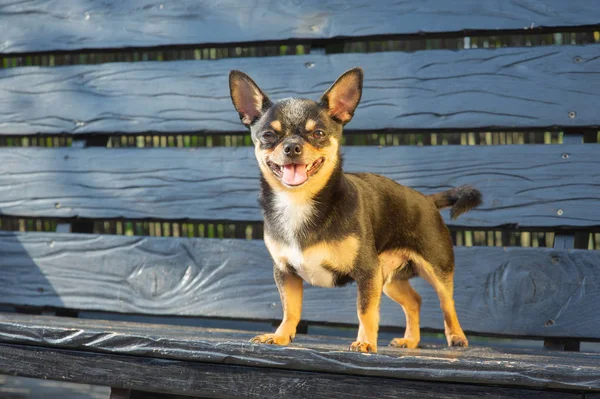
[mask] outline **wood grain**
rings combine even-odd
[[[174,219],[263,221],[258,202],[259,173],[252,147],[221,148],[177,149],[0,149],[0,214],[13,216],[154,219]],[[414,147],[348,147],[344,149],[346,170],[380,173],[424,193],[433,193],[463,184],[471,184],[483,192],[484,205],[453,221],[449,219],[447,209],[443,213],[449,225],[476,228],[482,227],[515,226],[525,228],[572,226],[591,227],[600,225],[600,173],[599,144],[557,146],[545,145],[468,147],[464,146]]]
[[[365,81],[362,102],[348,128],[362,130],[385,129],[451,129],[494,128],[517,129],[559,126],[600,126],[600,117],[595,106],[600,100],[600,57],[597,45],[577,46],[489,49],[458,51],[441,50],[410,53],[395,52],[362,54],[314,55],[267,58],[226,59],[217,61],[195,61],[128,63],[71,66],[56,68],[33,67],[0,69],[0,134],[13,135],[40,133],[84,133],[195,132],[199,131],[226,132],[244,130],[229,98],[228,73],[232,68],[248,72],[273,99],[295,96],[317,99],[343,71],[356,66],[365,68]]]
[[[12,376],[0,375],[0,398],[5,399],[36,399],[40,398],[47,399],[108,399],[110,392],[110,388],[101,386],[39,379]]]
[[[325,3],[315,0],[269,2],[264,0],[247,3],[233,0],[203,1],[182,0],[166,2],[147,0],[126,1],[108,0],[97,4],[75,0],[56,2],[48,0],[20,1],[0,5],[0,10],[4,16],[0,32],[0,51],[5,53],[104,48],[159,46],[183,44],[221,43],[297,39],[320,39],[344,36],[356,36],[473,30],[523,29],[560,26],[595,25],[600,19],[600,14],[591,0],[572,0],[567,3],[560,0],[526,0],[507,2],[500,0],[488,1],[483,5],[475,0],[462,1],[454,5],[442,0],[431,0],[418,3],[357,0]]]
[[[399,379],[403,368],[396,368],[397,374],[390,378],[377,378],[366,376],[357,376],[360,372],[349,374],[319,373],[276,368],[254,367],[168,360],[108,354],[97,354],[85,352],[1,344],[0,349],[0,372],[15,375],[34,376],[40,378],[82,382],[159,392],[197,395],[208,398],[345,398],[350,395],[367,398],[397,398],[398,392],[402,392],[404,398],[478,398],[486,394],[498,398],[522,397],[527,398],[581,398],[581,392],[597,391],[583,383],[567,384],[574,393],[534,391],[502,387],[481,387],[472,385],[451,383],[431,383]],[[504,383],[491,372],[471,372],[470,382],[482,382],[490,375],[495,384],[514,385],[517,378],[507,376]],[[538,388],[566,387],[561,382],[570,379],[559,375],[560,382],[549,381],[546,373],[543,384],[536,384]],[[254,359],[249,356],[250,364]],[[533,374],[530,369],[526,374]],[[590,370],[585,368],[584,373]]]
[[[200,316],[246,319],[279,320],[281,316],[280,300],[272,277],[272,264],[262,241],[198,239],[151,238],[34,233],[15,234],[0,232],[0,303],[9,305],[65,308],[139,314]],[[599,338],[600,309],[596,305],[600,299],[600,252],[523,248],[463,248],[456,248],[455,302],[461,324],[466,331],[507,336],[544,337]],[[303,319],[310,322],[357,325],[355,285],[334,289],[323,289],[306,285]],[[414,286],[424,296],[420,324],[425,328],[443,331],[443,321],[436,294],[423,280],[415,279]],[[404,316],[399,306],[383,298],[381,326],[404,327]]]

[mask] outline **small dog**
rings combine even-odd
[[[406,316],[405,336],[391,341],[393,347],[416,348],[420,340],[419,318],[421,298],[408,282],[411,277],[420,276],[430,283],[437,292],[443,312],[448,345],[466,347],[468,342],[457,318],[453,298],[454,253],[450,234],[438,210],[450,206],[452,218],[480,205],[482,200],[481,193],[467,185],[427,196],[379,175],[364,173],[343,173],[340,145],[344,125],[351,121],[362,94],[363,71],[358,67],[344,73],[322,96],[318,102],[306,99],[290,98],[272,102],[249,76],[239,71],[231,71],[229,78],[231,98],[243,124],[250,129],[261,176],[260,204],[263,210],[265,243],[274,261],[274,278],[282,300],[283,320],[275,333],[256,336],[250,342],[287,345],[294,339],[301,314],[304,281],[321,287],[336,287],[355,281],[358,289],[357,310],[360,324],[356,341],[350,345],[350,351],[377,352],[380,301],[382,292],[402,306]]]

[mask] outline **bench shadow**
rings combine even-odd
[[[42,270],[38,264],[39,259],[52,259],[60,256],[61,247],[57,243],[61,236],[54,233],[23,233],[12,231],[0,231],[0,311],[8,311],[16,309],[28,313],[38,313],[43,309],[55,308],[64,309],[65,305],[61,297],[55,290],[48,276],[54,276],[60,278],[60,271],[53,266],[53,262],[47,262],[47,269]]]

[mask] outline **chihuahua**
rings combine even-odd
[[[410,285],[409,279],[420,276],[433,286],[440,300],[448,346],[467,347],[468,342],[458,320],[453,299],[454,256],[451,236],[439,212],[441,208],[451,207],[452,218],[480,205],[482,200],[481,193],[467,185],[428,196],[381,176],[368,173],[343,173],[340,149],[343,128],[352,118],[361,98],[363,78],[363,69],[355,68],[342,74],[317,102],[308,99],[290,98],[272,102],[249,76],[239,71],[231,71],[229,78],[231,98],[243,124],[250,130],[261,175],[261,188],[259,200],[264,216],[264,240],[274,262],[274,277],[282,301],[283,319],[275,333],[256,336],[250,342],[269,344],[287,345],[294,339],[301,316],[303,292],[303,281],[320,287],[333,287],[355,282],[357,286],[357,310],[359,326],[357,339],[348,347],[351,351],[376,352],[379,323],[379,311],[382,292],[402,307],[406,317],[405,337],[394,339],[390,345],[405,348],[416,348],[421,340],[419,324],[421,297]]]

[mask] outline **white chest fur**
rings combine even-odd
[[[323,253],[317,254],[310,251],[302,251],[296,246],[282,246],[279,253],[280,259],[285,262],[278,262],[278,267],[286,267],[286,264],[292,267],[301,278],[310,284],[323,287],[333,287],[335,280],[333,272],[323,266],[327,261],[327,254]]]
[[[309,234],[312,229],[316,228],[312,224],[312,219],[314,215],[314,204],[311,200],[287,193],[276,193],[273,205],[276,211],[275,222],[283,237],[274,237],[265,232],[265,242],[276,264],[281,270],[286,271],[288,267],[292,267],[299,276],[310,284],[325,287],[332,287],[335,283],[335,273],[349,273],[352,269],[358,250],[358,238],[352,235],[348,236],[341,240],[320,242],[306,248],[301,248],[297,238]]]
[[[314,204],[312,200],[307,200],[297,195],[281,192],[276,194],[273,205],[276,211],[276,222],[285,236],[286,241],[293,242],[295,238],[304,233],[306,229],[310,229],[312,220],[314,213]]]
[[[342,240],[338,241],[331,241],[318,243],[302,250],[298,245],[287,245],[265,234],[265,242],[277,267],[286,272],[291,266],[301,278],[312,285],[324,287],[333,287],[335,284],[335,273],[347,274],[350,273],[354,265],[354,261],[358,252],[358,239],[354,236],[349,236]]]
[[[281,192],[276,194],[274,202],[274,206],[277,212],[277,222],[280,229],[283,233],[286,242],[291,242],[291,245],[287,245],[279,244],[275,245],[266,243],[278,267],[285,271],[288,265],[292,267],[301,278],[311,284],[324,287],[332,287],[334,284],[334,276],[332,272],[322,266],[325,260],[325,253],[320,256],[310,256],[311,254],[301,250],[299,245],[296,242],[296,237],[300,234],[304,234],[306,229],[310,229],[311,219],[313,215],[313,202],[310,200],[306,200],[296,195]]]

